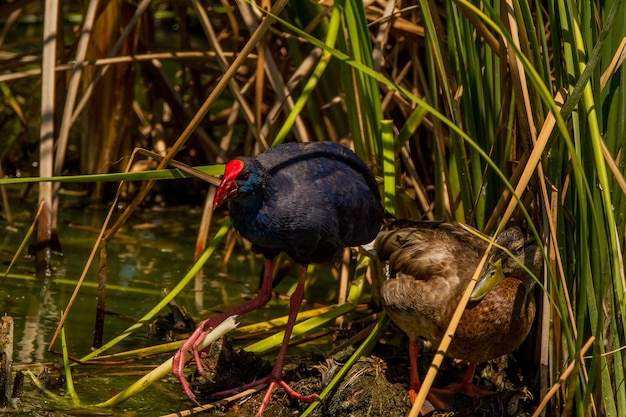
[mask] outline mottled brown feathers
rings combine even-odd
[[[383,304],[394,322],[414,340],[421,336],[436,344],[440,342],[459,301],[488,245],[478,232],[473,232],[454,222],[413,222],[403,221],[392,224],[379,234],[375,246],[379,259],[388,262],[390,278],[382,285],[382,296]],[[499,249],[493,249],[492,263],[501,258],[505,278],[481,300],[468,306],[459,324],[448,352],[450,356],[471,362],[480,362],[507,354],[519,346],[530,330],[535,313],[535,303],[532,291],[534,280],[515,260]],[[539,249],[519,228],[512,228],[505,231],[496,239],[496,243],[507,248],[537,276],[541,270],[542,258]]]

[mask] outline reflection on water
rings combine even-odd
[[[147,211],[134,216],[108,245],[108,260],[107,309],[121,316],[136,319],[147,313],[163,296],[163,291],[172,289],[193,265],[193,252],[200,213],[185,208],[166,211]],[[33,259],[22,255],[0,288],[0,314],[11,315],[15,321],[15,362],[23,364],[57,360],[57,356],[48,354],[48,345],[85,266],[106,213],[102,211],[67,208],[61,210],[61,219],[58,232],[64,254],[54,257],[53,276],[47,284],[35,280],[35,264]],[[65,327],[71,356],[81,357],[90,352],[93,339],[97,289],[98,259],[97,255],[71,309]],[[250,274],[249,269],[243,276],[250,279],[251,289],[247,283],[230,279],[221,279],[215,282],[206,282],[202,299],[207,306],[215,306],[229,302],[255,290],[257,272]],[[0,255],[5,269],[30,225],[25,221],[17,225],[19,230],[6,233],[0,244]],[[146,327],[124,341],[117,349],[136,348],[160,342],[149,338],[149,329]],[[116,317],[106,317],[105,342],[133,323]],[[187,308],[194,317],[202,316],[194,301],[194,292],[191,285],[177,297],[177,302]],[[204,268],[206,277],[217,276],[216,267],[221,252],[221,248]],[[55,350],[60,351],[60,339],[55,345]]]
[[[17,321],[15,331],[15,339],[17,342],[14,354],[14,360],[17,363],[25,363],[42,362],[46,360],[45,355],[47,351],[49,339],[46,337],[51,329],[54,329],[54,322],[58,320],[59,316],[52,313],[59,310],[59,306],[56,304],[53,293],[45,290],[43,294],[34,294],[28,298],[28,306],[26,314],[23,318],[23,330],[20,336],[19,330],[21,326],[21,316]]]

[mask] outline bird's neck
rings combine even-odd
[[[270,184],[266,184],[261,193],[261,191],[234,199],[229,202],[230,214],[236,229],[245,237],[248,232],[253,232],[264,227],[264,225],[271,221],[272,210],[266,210],[265,204],[271,204],[274,200],[275,190]]]
[[[234,199],[229,202],[229,207],[232,218],[243,217],[254,217],[256,212],[257,214],[263,205],[263,200],[262,196],[258,195],[253,195]]]

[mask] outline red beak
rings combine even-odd
[[[237,196],[238,188],[236,181],[237,176],[240,174],[244,166],[243,162],[239,160],[232,160],[226,164],[224,175],[222,180],[216,192],[213,203],[213,209],[215,209],[231,198]]]
[[[225,181],[225,177],[219,186],[216,192],[214,199],[213,205],[213,209],[215,209],[221,205],[230,198],[237,195],[237,185],[235,181]]]

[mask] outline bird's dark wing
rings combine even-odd
[[[323,263],[336,260],[344,247],[364,244],[374,239],[382,222],[383,212],[374,178],[365,164],[349,149],[331,142],[320,142],[304,144],[296,143],[285,144],[267,151],[256,158],[267,171],[269,180],[263,207],[259,216],[268,226],[269,234],[273,230],[279,231],[280,236],[269,236],[261,241],[257,239],[259,246],[277,245],[299,263]]]
[[[289,166],[298,164],[300,162],[308,160],[310,165],[320,165],[322,160],[335,160],[350,167],[355,172],[365,181],[369,189],[377,198],[380,202],[380,193],[375,179],[367,165],[351,150],[337,143],[328,141],[321,142],[296,143],[296,142],[283,144],[278,147],[271,148],[258,156],[257,159],[263,165],[270,175],[274,175],[278,171],[288,169]]]

